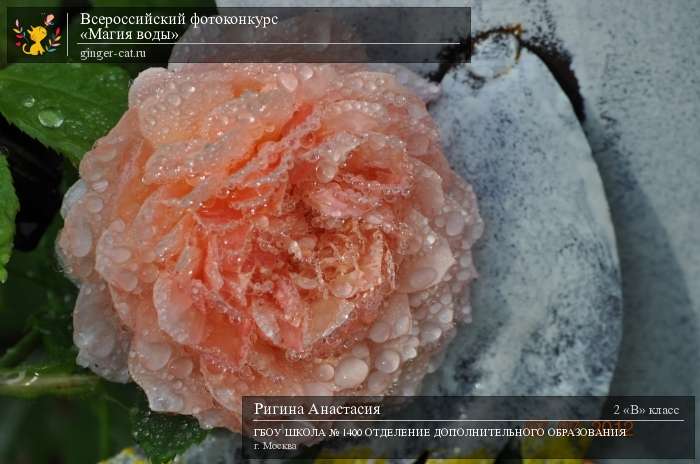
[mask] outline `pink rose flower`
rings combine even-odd
[[[204,427],[221,426],[240,431],[242,395],[361,395],[410,394],[416,391],[432,357],[442,349],[455,331],[455,321],[469,314],[467,286],[476,275],[469,250],[482,229],[472,189],[451,171],[441,151],[438,131],[418,94],[399,84],[392,74],[370,71],[360,65],[216,64],[183,66],[174,71],[150,68],[136,79],[129,93],[129,108],[119,123],[86,154],[80,166],[80,179],[66,196],[63,209],[65,224],[57,245],[67,273],[81,286],[74,317],[78,362],[112,381],[135,380],[147,393],[152,410],[194,415]]]

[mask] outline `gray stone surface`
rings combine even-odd
[[[611,393],[621,395],[697,395],[700,390],[700,242],[697,237],[700,229],[700,144],[697,137],[700,120],[700,55],[696,50],[700,39],[700,3],[696,0],[614,0],[572,1],[479,0],[473,2],[473,25],[476,30],[484,30],[506,24],[522,23],[526,40],[538,40],[553,44],[571,56],[572,69],[578,80],[585,110],[584,129],[603,179],[617,236],[623,283],[624,305],[623,337],[618,364],[611,387]],[[696,456],[700,451],[700,432],[696,431]],[[700,409],[696,407],[696,423],[700,418]]]
[[[475,189],[486,228],[474,256],[481,276],[473,288],[473,323],[459,331],[428,392],[439,394],[512,395],[606,395],[615,364],[620,335],[621,303],[615,239],[601,182],[586,139],[569,102],[543,63],[527,50],[522,50],[516,64],[515,46],[502,46],[491,40],[487,50],[473,58],[472,65],[459,67],[449,72],[442,81],[444,96],[430,109],[442,132],[445,152],[454,167]],[[510,58],[498,54],[506,51]]]

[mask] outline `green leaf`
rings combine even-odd
[[[9,260],[11,255],[15,230],[15,217],[19,209],[19,202],[14,190],[12,179],[7,160],[4,156],[0,156],[0,283],[4,283],[7,278],[7,271],[5,267]]]
[[[153,464],[165,463],[186,450],[191,446],[200,442],[206,437],[207,432],[199,427],[198,423],[193,417],[152,412],[143,400],[141,406],[133,409],[131,414],[133,435],[136,441]]]
[[[0,113],[10,122],[29,135],[66,156],[76,166],[95,142],[116,124],[126,110],[129,81],[129,74],[121,66],[104,64],[13,64],[0,71]]]
[[[58,214],[35,249],[30,252],[14,252],[8,265],[9,277],[5,285],[0,286],[0,334],[10,337],[3,332],[8,328],[26,331],[27,325],[36,328],[51,359],[57,361],[74,361],[75,355],[72,340],[71,315],[78,289],[62,274],[55,252],[55,240],[62,223]]]

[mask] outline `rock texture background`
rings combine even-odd
[[[474,254],[481,277],[473,289],[473,324],[462,327],[425,393],[447,395],[606,395],[616,359],[620,333],[621,306],[615,238],[601,181],[587,142],[570,103],[543,63],[528,50],[518,50],[512,35],[493,36],[478,46],[471,65],[454,68],[442,79],[443,96],[430,109],[442,133],[445,152],[453,167],[474,186],[486,228]]]
[[[700,54],[694,50],[700,35],[696,25],[700,17],[700,4],[692,0],[678,0],[662,3],[645,0],[592,1],[588,2],[551,1],[486,0],[473,3],[473,28],[480,30],[511,23],[521,23],[525,30],[525,40],[555,47],[571,57],[571,69],[577,78],[585,117],[582,124],[602,176],[615,227],[621,264],[624,301],[623,339],[611,390],[612,394],[646,394],[694,395],[700,388],[700,243],[697,239],[700,222],[697,205],[700,198],[700,145],[696,136],[700,121]],[[696,434],[696,455],[700,445]]]

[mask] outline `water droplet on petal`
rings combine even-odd
[[[349,282],[341,280],[333,283],[331,287],[331,291],[336,297],[345,299],[351,297],[355,290]]]
[[[390,349],[386,349],[381,352],[377,358],[375,362],[375,367],[380,371],[388,374],[394,372],[399,366],[401,360],[399,354],[395,351]]]
[[[319,380],[325,381],[329,381],[333,378],[335,370],[333,366],[329,364],[324,363],[317,366],[315,370],[317,376]]]
[[[99,213],[103,208],[103,201],[98,197],[92,197],[86,200],[86,208],[89,212],[94,213]]]
[[[306,65],[302,65],[299,69],[299,74],[302,79],[303,80],[307,80],[313,77],[314,72],[312,68],[310,66]]]
[[[455,236],[460,234],[464,230],[465,224],[465,218],[460,212],[456,211],[450,213],[447,217],[446,227],[446,231],[447,235],[451,236]]]
[[[363,359],[368,357],[370,353],[368,347],[364,343],[360,343],[360,344],[355,345],[352,350],[352,354],[357,357],[361,359]]]
[[[441,323],[446,324],[452,322],[454,314],[453,310],[449,308],[445,308],[438,313],[438,319]]]
[[[70,244],[73,255],[80,258],[88,255],[92,248],[93,242],[90,227],[84,222],[77,222],[71,232],[70,239]]]
[[[28,96],[22,101],[22,105],[27,108],[30,108],[34,106],[36,100],[35,99],[33,96]]]
[[[387,340],[390,334],[390,327],[386,322],[379,321],[374,324],[371,328],[369,334],[369,338],[376,343],[382,343]]]
[[[335,176],[337,172],[337,167],[333,164],[328,162],[320,161],[316,167],[316,173],[317,177],[321,182],[326,183],[331,181]]]
[[[368,391],[373,394],[378,394],[385,390],[388,385],[390,380],[389,376],[382,372],[376,371],[369,375],[367,382]]]
[[[107,180],[101,180],[92,184],[93,189],[98,192],[104,192],[107,188],[109,184]]]
[[[354,357],[348,357],[340,362],[335,371],[335,383],[341,388],[352,388],[362,383],[368,375],[368,366],[364,361]]]
[[[289,92],[294,92],[298,86],[298,82],[297,78],[293,75],[288,73],[281,73],[278,78],[281,85]]]
[[[424,343],[432,343],[436,341],[440,338],[442,334],[442,330],[437,326],[431,323],[428,323],[422,328],[421,333],[421,341]]]
[[[411,286],[415,289],[421,289],[425,288],[431,284],[435,280],[437,276],[437,272],[434,268],[425,267],[427,268],[416,269],[410,277],[410,282]]]
[[[111,256],[115,263],[123,263],[129,260],[132,255],[130,250],[125,248],[118,247],[111,250]]]
[[[172,353],[171,348],[168,344],[159,342],[149,342],[140,340],[137,345],[137,349],[141,355],[143,365],[150,370],[154,371],[162,369],[166,365],[170,358]]]

